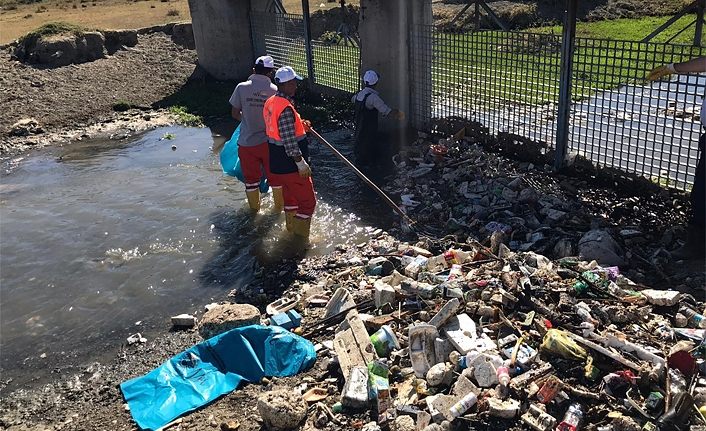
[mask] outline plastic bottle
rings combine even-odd
[[[452,281],[462,277],[463,274],[461,265],[457,264],[452,264],[449,275],[447,281]]]
[[[509,367],[503,366],[497,368],[497,377],[500,385],[504,388],[508,386],[511,379],[508,368]]]
[[[570,405],[563,419],[559,424],[556,429],[556,431],[576,431],[579,429],[581,422],[583,418],[583,414],[580,403],[575,403]]]
[[[472,407],[477,401],[477,395],[472,392],[465,396],[450,408],[450,413],[453,418],[456,418],[462,415]]]
[[[706,317],[692,309],[686,306],[681,306],[678,312],[682,314],[688,319],[688,325],[692,327],[698,327],[696,328],[706,329]]]

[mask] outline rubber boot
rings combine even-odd
[[[689,235],[684,245],[671,253],[673,260],[683,260],[700,259],[704,257],[706,253],[706,244],[704,234],[704,228],[696,225],[689,225],[688,227]]]
[[[246,191],[246,195],[250,209],[254,212],[255,212],[259,211],[260,207],[260,193],[258,189],[251,191]]]
[[[289,232],[294,232],[294,221],[296,213],[296,211],[286,211],[285,214],[285,218],[286,230]]]
[[[307,241],[309,240],[311,222],[311,218],[305,218],[307,219],[295,217],[293,225],[294,227],[294,233],[299,237]]]
[[[282,212],[284,207],[283,189],[281,188],[272,188],[274,205],[273,210],[273,214],[278,214]]]

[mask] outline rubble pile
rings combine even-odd
[[[366,244],[340,248],[329,256],[309,258],[301,262],[294,281],[281,298],[266,307],[270,325],[283,321],[287,328],[315,343],[319,363],[317,375],[290,389],[309,403],[309,413],[303,429],[424,430],[472,429],[595,430],[686,430],[705,425],[706,401],[706,323],[703,300],[679,291],[650,289],[629,279],[616,267],[570,257],[554,260],[532,251],[513,251],[501,240],[494,251],[473,240],[458,242],[452,237],[406,244],[383,232]]]
[[[386,188],[387,192],[398,196],[411,218],[438,236],[453,234],[493,239],[492,250],[497,251],[498,242],[505,242],[512,251],[534,251],[552,258],[578,256],[586,260],[595,260],[604,265],[616,265],[630,271],[630,277],[639,282],[656,279],[666,282],[675,260],[669,252],[678,248],[687,234],[679,224],[685,224],[687,213],[685,200],[677,197],[678,192],[665,191],[643,179],[639,186],[648,188],[637,194],[638,184],[620,195],[614,189],[598,187],[585,179],[557,174],[536,155],[526,158],[535,162],[518,162],[486,150],[487,143],[484,134],[465,126],[455,137],[438,139],[421,132],[415,144],[405,148],[393,159],[398,173]],[[684,283],[682,278],[668,281],[678,284]],[[687,288],[699,285],[687,282]],[[536,150],[524,149],[529,154]],[[524,147],[518,143],[514,147]]]

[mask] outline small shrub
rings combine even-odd
[[[43,13],[47,11],[48,10],[46,6],[42,5],[37,8],[35,12],[38,13]]]
[[[124,112],[132,108],[132,104],[124,100],[120,100],[113,104],[112,109],[117,112]]]
[[[32,14],[28,14],[23,16],[24,19],[28,19],[32,17],[34,15]]]
[[[203,122],[200,116],[189,113],[184,106],[170,106],[169,111],[175,118],[178,123],[184,126],[193,127],[203,127]]]
[[[180,14],[180,12],[176,9],[171,9],[167,11],[167,16],[179,16]]]
[[[326,31],[320,36],[319,40],[323,42],[328,45],[336,45],[340,43],[342,39],[342,38],[337,32],[333,31]]]
[[[162,136],[161,140],[172,140],[176,138],[176,135],[172,133],[166,133]]]

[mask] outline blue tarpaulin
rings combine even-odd
[[[223,172],[228,175],[235,177],[242,182],[246,182],[245,181],[240,165],[237,142],[240,135],[240,126],[239,124],[233,133],[230,140],[225,143],[223,148],[220,153],[220,160]],[[270,189],[266,179],[264,171],[260,183],[260,189],[261,193],[265,193]]]
[[[313,344],[307,340],[279,327],[254,325],[234,329],[209,339],[173,357],[146,375],[123,382],[120,386],[133,418],[140,428],[148,430],[157,430],[185,413],[192,411],[239,387],[241,381],[255,383],[267,376],[285,377],[295,375],[311,367],[315,361],[316,355]]]

